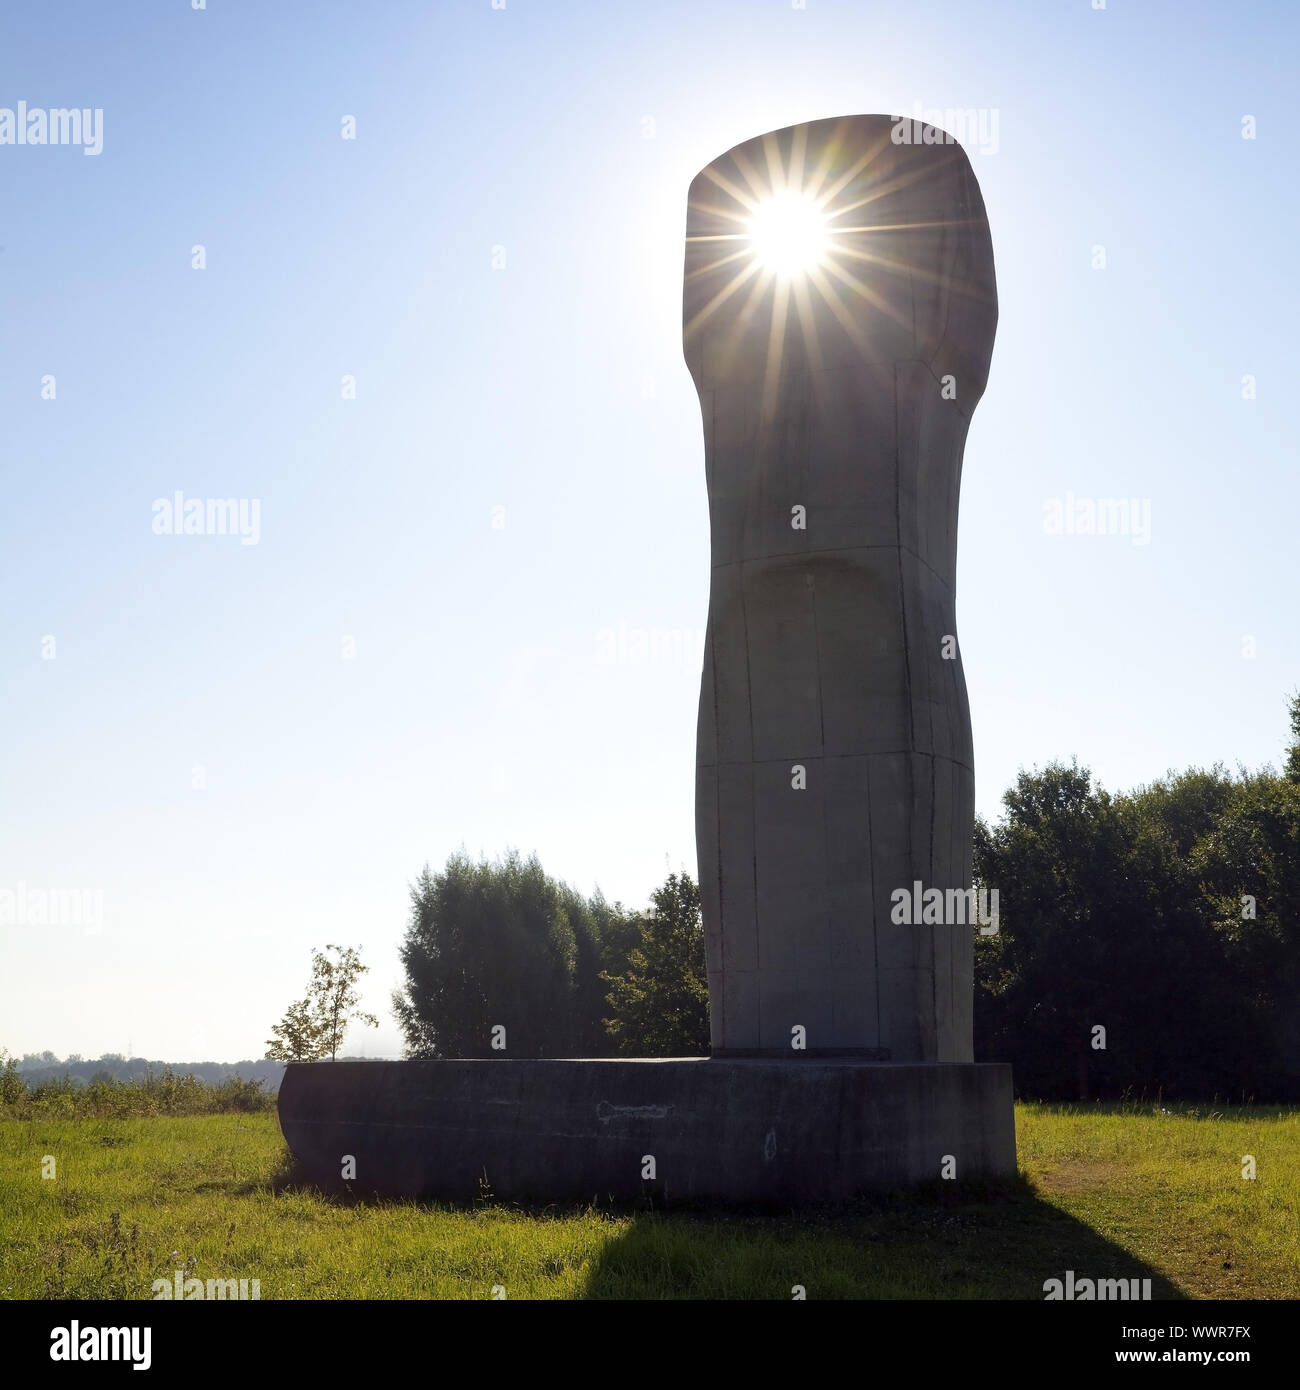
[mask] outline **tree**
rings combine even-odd
[[[324,952],[312,950],[312,975],[307,996],[291,1005],[280,1022],[272,1027],[265,1057],[280,1061],[316,1061],[328,1055],[334,1061],[347,1028],[354,1022],[377,1028],[378,1018],[357,1008],[361,998],[356,981],[370,968],[362,963],[357,950],[328,944]]]
[[[370,968],[362,964],[357,950],[328,944],[325,951],[337,953],[337,960],[322,952],[314,951],[310,993],[313,1020],[319,1031],[322,1051],[335,1060],[346,1029],[352,1022],[378,1028],[378,1018],[357,1009],[361,997],[355,982]]]
[[[652,907],[639,923],[639,943],[628,952],[626,967],[620,974],[604,973],[610,987],[607,999],[611,1012],[605,1026],[623,1055],[667,1056],[700,1055],[709,1052],[708,1002],[700,890],[687,873],[671,874],[652,896]]]
[[[978,1055],[1010,1061],[1021,1094],[1082,1098],[1132,1089],[1192,1095],[1231,1091],[1250,1080],[1248,1035],[1235,1016],[1231,971],[1188,860],[1188,850],[1225,805],[1231,788],[1221,774],[1193,772],[1123,797],[1092,786],[1088,770],[1054,764],[1040,772],[1022,774],[1004,797],[1005,815],[995,828],[976,823],[975,877],[1000,893],[1000,932],[977,943],[976,1031]]]
[[[626,973],[630,953],[639,945],[642,921],[641,914],[625,909],[620,901],[610,905],[598,889],[589,904],[595,922],[601,949],[601,971],[599,977],[599,1007],[595,1015],[600,1021],[600,1030],[605,1042],[609,1041],[603,1019],[606,1008],[607,983],[600,976],[606,974],[617,976]]]
[[[0,1071],[0,1103],[7,1105],[16,1105],[26,1094],[26,1083],[20,1071],[17,1059],[7,1054],[6,1049],[0,1049],[0,1062],[3,1062],[3,1067]]]
[[[560,883],[557,888],[559,902],[574,936],[574,945],[571,1010],[572,1014],[571,1048],[577,1056],[595,1056],[608,1049],[608,1040],[603,1027],[604,998],[605,986],[601,976],[604,965],[601,924],[596,905],[605,906],[599,892],[590,903],[568,884]]]
[[[411,888],[411,916],[400,953],[406,976],[405,986],[393,994],[393,1007],[411,1057],[563,1056],[579,1049],[584,1032],[575,1008],[579,961],[587,975],[592,968],[594,922],[578,895],[546,876],[535,855],[524,861],[513,849],[500,862],[472,862],[463,851],[452,854],[442,872],[432,873],[427,864]]]
[[[282,1020],[271,1028],[272,1037],[267,1040],[265,1057],[272,1060],[287,1062],[314,1061],[320,1058],[324,1051],[320,1028],[313,1017],[310,999],[305,998],[291,1005]]]
[[[1194,846],[1190,860],[1228,964],[1218,988],[1231,989],[1238,1034],[1249,1041],[1253,1050],[1252,1087],[1262,1093],[1295,1097],[1300,1075],[1300,698],[1292,697],[1289,710],[1293,739],[1281,777],[1269,771],[1243,776],[1233,784],[1231,797],[1215,824]]]
[[[1289,749],[1284,771],[1286,778],[1292,783],[1300,783],[1300,691],[1289,699],[1289,715],[1293,741]]]

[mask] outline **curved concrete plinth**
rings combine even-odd
[[[472,1200],[488,1188],[496,1198],[523,1200],[631,1198],[651,1191],[665,1201],[814,1202],[843,1200],[866,1190],[939,1178],[950,1154],[957,1179],[1011,1177],[1016,1171],[1011,1070],[1006,1064],[895,1064],[857,1060],[692,1059],[472,1060],[290,1064],[278,1095],[279,1120],[287,1143],[311,1180],[324,1187],[453,1200]],[[342,1178],[350,1154],[354,1178]]]

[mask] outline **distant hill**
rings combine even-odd
[[[127,1058],[119,1054],[106,1054],[96,1059],[86,1059],[75,1053],[63,1059],[47,1052],[26,1054],[18,1061],[19,1070],[29,1088],[66,1075],[81,1083],[105,1077],[126,1081],[134,1078],[160,1074],[169,1068],[178,1075],[192,1074],[195,1078],[211,1085],[238,1076],[245,1080],[261,1080],[268,1091],[277,1091],[284,1071],[283,1064],[265,1059],[247,1060],[232,1063],[210,1062],[169,1062],[138,1057]]]

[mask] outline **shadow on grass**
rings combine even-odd
[[[1048,1279],[1101,1280],[1149,1280],[1152,1300],[1178,1300],[1188,1296],[1156,1269],[1038,1195],[1026,1176],[1000,1183],[938,1182],[815,1208],[660,1206],[650,1194],[640,1203],[535,1204],[498,1202],[488,1194],[475,1203],[414,1203],[373,1192],[320,1189],[287,1154],[271,1185],[277,1193],[309,1192],[316,1198],[342,1207],[399,1201],[433,1210],[549,1220],[596,1215],[611,1218],[609,1237],[591,1262],[579,1297],[590,1300],[727,1299],[791,1299],[800,1285],[809,1299],[966,1299],[1043,1300]]]
[[[269,1187],[273,1194],[278,1195],[291,1193],[297,1191],[310,1191],[327,1201],[337,1200],[335,1195],[325,1192],[309,1179],[302,1164],[285,1145],[282,1150],[279,1161],[269,1180]]]
[[[1074,1280],[1150,1280],[1151,1299],[1180,1299],[1187,1296],[1157,1270],[1037,1195],[1023,1178],[1015,1183],[975,1188],[946,1183],[861,1200],[852,1204],[797,1213],[643,1213],[606,1245],[593,1265],[583,1296],[589,1299],[717,1298],[793,1298],[801,1286],[809,1299],[1045,1299],[1044,1281],[1074,1273]]]

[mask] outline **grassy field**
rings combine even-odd
[[[1267,1107],[1216,1111],[1138,1106],[1017,1106],[1018,1145],[1024,1181],[978,1198],[953,1184],[809,1216],[708,1215],[567,1209],[529,1212],[493,1205],[457,1210],[412,1203],[343,1202],[294,1185],[274,1113],[138,1119],[38,1119],[0,1122],[0,1298],[151,1298],[151,1283],[183,1267],[196,1278],[258,1278],[262,1298],[490,1298],[496,1285],[510,1298],[780,1298],[802,1284],[809,1298],[1043,1298],[1042,1282],[1072,1269],[1082,1278],[1150,1277],[1155,1297],[1300,1298],[1300,1114]],[[1258,1177],[1243,1181],[1242,1156],[1254,1155]],[[54,1158],[55,1178],[41,1178],[46,1155]]]

